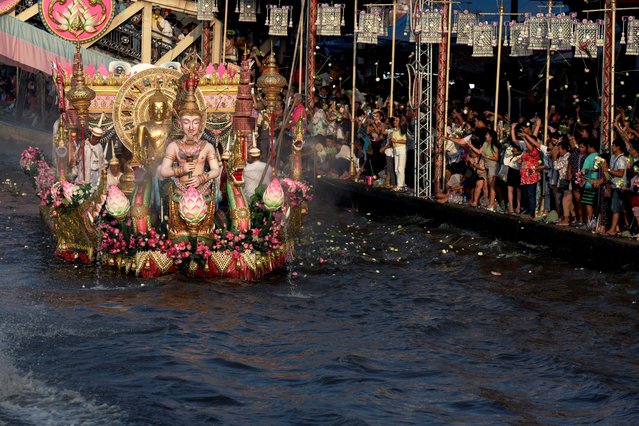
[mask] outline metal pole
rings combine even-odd
[[[350,151],[351,159],[349,172],[352,179],[355,175],[355,150],[354,146],[355,140],[355,117],[356,111],[355,112],[356,97],[355,99],[356,91],[356,76],[357,54],[357,37],[356,33],[357,23],[357,16],[358,0],[354,0],[354,14],[353,45],[352,68],[352,82],[351,105],[351,153]]]
[[[499,8],[499,25],[497,45],[497,60],[496,75],[495,98],[494,115],[493,126],[493,130],[497,131],[498,115],[499,100],[500,86],[500,71],[501,61],[502,47],[503,27],[504,5],[501,1]]]
[[[227,35],[228,13],[228,7],[229,1],[225,0],[225,7],[224,20],[223,41],[223,45],[221,63],[225,63],[226,61],[226,41]]]
[[[396,46],[396,37],[397,5],[397,0],[393,0],[393,14],[392,37],[391,64],[390,94],[389,113],[389,117],[392,117],[393,113],[394,103],[394,81],[395,77],[394,74],[394,70]]]

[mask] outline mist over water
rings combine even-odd
[[[238,424],[586,424],[634,424],[639,416],[637,277],[633,271],[599,271],[582,268],[549,256],[543,247],[529,247],[488,239],[451,227],[430,228],[425,218],[372,217],[363,212],[333,209],[316,201],[289,269],[269,276],[260,284],[223,280],[197,281],[178,274],[154,280],[131,278],[110,270],[62,263],[53,257],[53,244],[38,216],[36,197],[20,175],[17,149],[0,159],[0,179],[17,183],[0,189],[0,227],[3,231],[0,262],[0,424],[15,425],[68,424],[159,425],[223,423]]]

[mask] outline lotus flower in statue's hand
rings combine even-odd
[[[189,187],[183,195],[179,205],[179,213],[181,218],[189,225],[197,225],[203,220],[206,215],[207,209],[207,205],[201,193],[194,187]]]
[[[124,193],[116,185],[112,185],[109,189],[107,198],[106,203],[106,209],[109,214],[119,220],[123,219],[128,213],[130,209],[130,204],[128,199]]]
[[[64,197],[69,203],[72,202],[72,198],[76,187],[76,185],[68,182],[69,181],[63,180],[62,179],[61,184],[62,188]]]
[[[265,206],[268,210],[273,211],[280,209],[282,207],[284,200],[284,193],[281,185],[278,179],[274,178],[268,186],[263,195],[263,202]]]

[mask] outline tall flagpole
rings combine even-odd
[[[351,142],[350,151],[351,159],[349,172],[352,179],[355,175],[355,161],[357,161],[355,158],[355,127],[356,113],[355,109],[356,101],[356,76],[357,54],[357,36],[356,32],[357,28],[357,22],[358,0],[354,0],[354,9],[353,46],[352,69],[352,82],[351,105]]]

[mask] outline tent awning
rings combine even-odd
[[[51,75],[51,63],[56,60],[63,64],[71,63],[75,52],[75,47],[72,43],[59,38],[58,37],[19,20],[7,14],[0,16],[0,62],[19,67],[27,71],[33,72],[40,71]],[[93,64],[97,68],[101,63],[108,67],[109,63],[118,59],[95,51],[82,48],[83,65]]]

